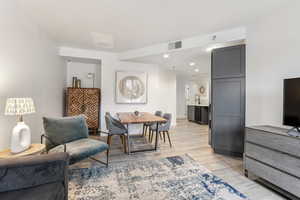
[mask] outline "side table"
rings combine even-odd
[[[45,145],[43,144],[31,144],[29,148],[26,150],[22,152],[16,154],[12,153],[11,153],[10,149],[6,149],[2,151],[0,151],[0,159],[13,158],[25,156],[35,155],[40,154],[45,150]]]

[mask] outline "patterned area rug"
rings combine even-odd
[[[69,199],[74,200],[131,200],[220,200],[245,200],[247,197],[200,165],[190,157],[186,155],[180,156],[170,157],[158,160],[140,160],[132,162],[124,162],[112,164],[109,168],[98,166],[86,169],[74,169],[70,170]]]

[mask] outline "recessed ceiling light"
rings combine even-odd
[[[197,68],[193,70],[196,72],[199,72],[199,69]]]
[[[163,57],[165,58],[169,58],[169,54],[164,54]]]
[[[189,64],[190,66],[194,66],[195,64],[195,62],[190,62]]]

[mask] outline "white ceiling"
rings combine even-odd
[[[156,64],[163,67],[168,70],[174,70],[179,73],[187,75],[194,74],[195,74],[195,68],[199,69],[199,72],[196,74],[206,74],[206,76],[209,72],[210,66],[210,53],[205,51],[206,50],[201,47],[197,48],[196,48],[185,50],[175,51],[167,53],[169,56],[168,58],[164,58],[164,54],[154,55],[138,58],[128,60],[128,61],[135,62],[143,63]],[[193,66],[188,65],[192,62],[196,64]]]
[[[196,48],[186,49],[175,51],[167,52],[168,58],[164,58],[164,54],[160,54],[147,56],[138,58],[130,59],[127,61],[143,63],[156,64],[163,67],[168,70],[174,70],[178,74],[188,76],[190,77],[195,76],[199,77],[200,76],[208,76],[210,73],[211,64],[210,63],[211,55],[211,51],[207,51],[210,47],[219,48],[237,45],[241,44],[245,44],[245,41],[234,41],[230,42],[224,43],[219,43],[212,45],[198,47]],[[192,61],[195,65],[191,66],[190,64]],[[199,70],[196,73],[195,69]]]
[[[113,37],[115,45],[113,49],[108,50],[118,52],[142,47],[158,43],[172,41],[198,35],[205,34],[243,25],[257,18],[267,14],[272,10],[276,9],[287,3],[288,0],[206,0],[116,0],[17,0],[21,8],[25,10],[32,19],[54,39],[62,46],[104,50],[95,44],[95,38],[92,37],[92,33],[104,34],[107,39]]]

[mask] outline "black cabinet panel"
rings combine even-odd
[[[188,120],[190,121],[194,121],[195,119],[195,106],[188,106]]]
[[[201,123],[206,124],[208,124],[209,119],[208,112],[209,114],[208,110],[208,107],[201,107]]]
[[[201,107],[199,106],[195,106],[195,121],[199,123],[201,122]]]
[[[216,152],[237,155],[242,155],[244,148],[243,146],[244,142],[245,112],[245,45],[239,45],[239,46],[223,48],[214,50],[212,54],[212,93],[211,110],[212,114],[211,129],[212,146]]]
[[[237,153],[243,153],[244,135],[244,115],[245,111],[244,98],[245,98],[244,91],[245,86],[244,82],[244,78],[234,78],[232,79],[225,79],[213,80],[214,89],[213,90],[213,111],[212,115],[213,121],[212,127],[213,131],[213,145],[215,149],[225,150]]]
[[[206,106],[195,106],[189,105],[188,108],[188,120],[191,121],[196,122],[200,124],[208,124],[208,107]]]
[[[240,46],[237,46],[218,49],[212,52],[212,77],[215,78],[223,78],[230,77],[228,78],[245,76],[245,46],[244,45]]]

